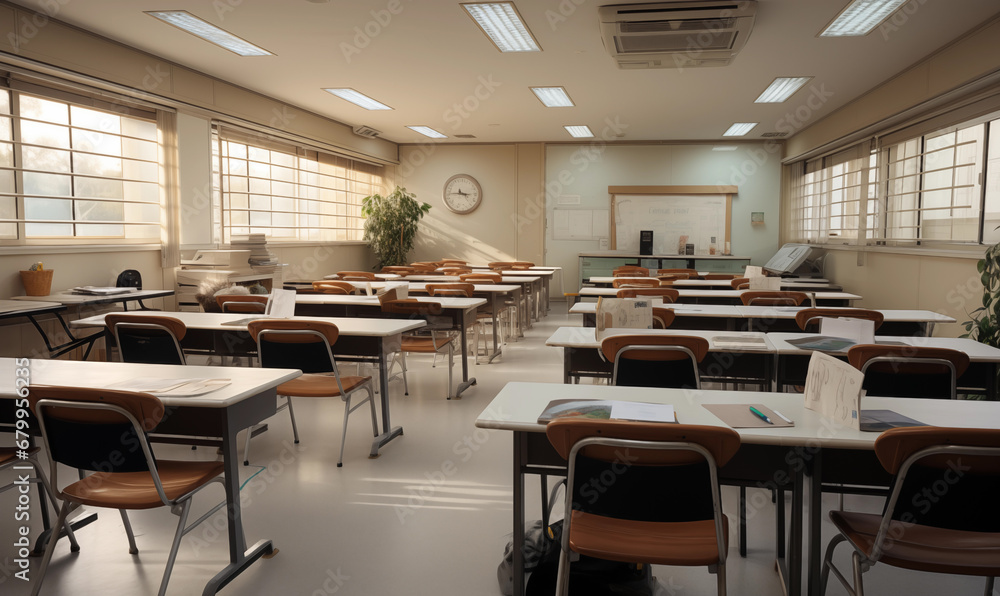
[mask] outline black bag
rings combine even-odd
[[[650,565],[609,561],[581,555],[570,567],[569,593],[575,596],[605,596],[610,595],[633,596],[654,596],[657,581],[653,577]],[[554,556],[539,563],[527,581],[525,596],[550,596],[555,594],[559,559],[557,546]]]
[[[558,562],[558,552],[560,547],[562,520],[551,523],[546,529],[544,520],[536,520],[526,524],[525,528],[523,552],[525,574],[530,574],[542,561],[552,559]],[[514,545],[512,540],[505,546],[504,557],[497,570],[498,582],[503,596],[513,596],[513,563]],[[549,507],[546,513],[546,520],[551,519],[551,514],[555,506],[557,493],[560,486],[565,486],[565,479],[553,486],[549,496]]]

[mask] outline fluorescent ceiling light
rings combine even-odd
[[[530,89],[543,104],[547,107],[574,107],[575,105],[563,87],[531,87]]]
[[[274,54],[262,48],[240,38],[197,17],[186,11],[146,11],[147,14],[169,24],[241,56],[261,56]]]
[[[494,2],[490,3],[466,3],[461,5],[501,52],[520,52],[541,51],[541,49],[520,17],[512,2]]]
[[[713,146],[712,151],[735,151],[739,148],[734,145],[720,145],[718,146]]]
[[[813,78],[811,77],[778,77],[765,89],[755,101],[755,103],[781,103],[785,101]]]
[[[359,92],[349,88],[325,88],[324,90],[338,97],[368,110],[391,110],[394,109]]]
[[[568,125],[563,127],[568,131],[570,135],[576,138],[590,138],[594,136],[592,132],[587,125]]]
[[[426,126],[406,126],[410,129],[421,134],[430,138],[437,138],[435,139],[447,138],[447,135],[446,135]]]
[[[755,122],[753,123],[734,123],[722,136],[743,136],[750,132],[750,131],[759,124]]]
[[[908,0],[853,0],[818,36],[830,37],[853,36],[863,36],[868,34]]]

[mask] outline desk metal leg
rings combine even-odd
[[[792,471],[792,500],[790,528],[786,552],[783,534],[778,536],[776,566],[782,585],[783,591],[786,596],[800,596],[801,592],[802,558],[802,535],[803,489],[804,483],[801,471]],[[783,532],[784,528],[783,518],[784,514],[783,498],[779,504],[776,513],[782,516],[782,521],[777,523],[777,530],[779,534]]]
[[[389,361],[387,357],[398,348],[399,339],[397,335],[394,339],[392,349],[388,345],[388,338],[383,338],[379,343],[379,382],[381,406],[382,432],[373,441],[369,458],[378,457],[380,448],[396,437],[403,434],[402,426],[392,427],[390,417],[389,392]]]
[[[458,319],[457,323],[460,331],[462,371],[463,382],[458,385],[456,392],[456,398],[461,396],[464,391],[478,382],[475,377],[470,378],[469,373],[468,356],[467,331],[470,318],[473,325],[475,324],[476,308],[474,307],[463,311],[456,309]]]
[[[820,580],[821,565],[823,550],[821,534],[822,506],[822,449],[812,458],[809,472],[810,476],[808,524],[807,538],[808,542],[808,558],[807,595],[812,596],[817,596],[821,593]]]
[[[522,466],[526,447],[524,443],[526,439],[523,433],[515,432],[513,443],[513,546],[513,596],[523,596],[525,589],[524,558],[523,547],[524,543],[525,505],[524,477],[522,471]]]
[[[488,359],[488,364],[492,363],[493,359],[502,354],[501,350],[499,338],[498,312],[500,308],[503,299],[499,293],[495,292],[490,292],[491,308],[492,333],[493,345],[493,350]],[[475,348],[477,352],[477,363],[478,361],[478,344]]]

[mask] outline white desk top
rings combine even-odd
[[[421,274],[407,275],[402,281],[415,282],[448,283],[461,283],[460,277],[456,276],[433,275]],[[528,275],[507,275],[507,271],[501,277],[501,283],[506,284],[523,284],[536,282],[542,278],[537,275],[532,275],[531,272],[522,272]]]
[[[36,385],[66,385],[93,388],[106,387],[111,384],[142,378],[148,379],[167,378],[186,378],[205,379],[228,378],[231,384],[206,394],[193,397],[162,397],[163,404],[170,406],[190,406],[216,408],[227,407],[267,389],[302,375],[300,370],[265,368],[229,368],[214,366],[158,365],[109,362],[33,359],[29,362],[30,383]],[[16,396],[14,385],[15,360],[11,358],[0,358],[0,398],[12,398]]]
[[[381,273],[373,273],[376,278],[384,281],[397,280],[401,279],[401,276],[397,274]],[[324,277],[326,279],[337,280],[341,278],[336,274],[332,274]]]
[[[341,295],[327,294],[301,294],[296,296],[296,304],[341,304],[346,305],[380,307],[378,298],[374,296]],[[419,301],[440,303],[444,309],[458,309],[465,310],[485,305],[487,301],[483,298],[431,297],[421,296],[413,296]]]
[[[673,404],[679,421],[685,424],[725,426],[724,422],[700,405],[708,403],[729,404],[764,404],[796,422],[793,427],[736,429],[744,443],[787,446],[812,445],[821,447],[871,450],[879,433],[857,431],[823,419],[817,412],[805,409],[801,394],[740,391],[702,390],[512,382],[507,384],[479,416],[476,422],[477,427],[515,431],[544,432],[544,425],[537,424],[537,419],[550,401],[558,399],[598,399]],[[889,409],[923,422],[940,426],[1000,429],[1000,402],[864,397],[861,402],[863,409]]]
[[[359,318],[347,317],[294,317],[295,320],[312,320],[333,323],[338,327],[341,335],[350,336],[365,336],[382,337],[394,335],[424,326],[427,322],[421,319]],[[227,325],[223,323],[235,321],[243,321],[254,318],[254,314],[240,313],[172,312],[165,312],[161,314],[179,319],[189,328],[217,331],[246,331],[246,325]],[[105,327],[105,313],[70,322],[72,328],[96,327]],[[126,316],[131,314],[144,315],[149,313],[115,313]]]
[[[408,281],[409,278],[393,282],[347,282],[362,290],[369,284],[374,289],[379,289],[383,288],[389,283],[407,283],[410,290],[424,290],[428,284],[432,282]],[[509,293],[521,289],[521,285],[491,284],[474,284],[474,292],[487,293]],[[442,282],[446,284],[451,282]]]
[[[897,342],[912,346],[925,347],[945,348],[957,350],[966,353],[972,362],[1000,362],[1000,349],[966,338],[925,337],[921,336],[876,336],[876,342]],[[777,354],[809,353],[811,350],[804,350],[794,345],[787,343],[787,340],[808,337],[814,337],[818,334],[773,332],[767,334]],[[847,354],[844,349],[841,354]]]
[[[950,323],[957,322],[951,317],[931,311],[917,310],[874,309],[882,313],[886,322],[917,322]],[[755,306],[735,306],[742,317],[750,318],[794,319],[798,311],[805,307],[777,307]],[[822,307],[826,308],[847,308],[845,307]]]
[[[710,287],[727,288],[731,289],[731,280],[717,280],[680,279],[672,281],[672,285],[676,287]],[[810,286],[815,286],[819,289],[830,285],[828,280],[823,279],[799,278],[782,279],[782,286],[795,287]],[[608,277],[596,276],[588,278],[590,283],[599,284],[612,284],[615,279],[645,279],[656,278],[655,274],[648,277]]]
[[[742,293],[750,290],[702,290],[677,288],[680,298],[729,298],[738,300]],[[814,294],[817,300],[861,300],[862,296],[846,292],[836,291],[818,291],[806,293]],[[611,288],[582,287],[579,292],[579,296],[593,296],[616,297],[619,289]]]
[[[13,296],[12,300],[54,302],[66,305],[82,305],[123,302],[169,296],[174,294],[174,290],[141,290],[108,296],[83,295],[73,294],[69,290],[45,296]]]
[[[678,303],[667,303],[662,307],[673,310],[676,316],[718,317],[727,318],[742,318],[735,305],[717,305],[711,304],[707,305]],[[596,314],[597,306],[597,302],[578,302],[571,307],[569,312],[576,314]]]
[[[774,352],[774,348],[768,340],[767,334],[758,332],[711,331],[699,330],[638,329],[611,329],[604,336],[631,335],[695,336],[704,338],[709,341],[710,351],[743,353],[748,352]],[[546,341],[546,346],[557,347],[584,348],[600,349],[601,343],[596,337],[596,329],[592,327],[559,327]],[[765,345],[762,349],[754,349],[723,347],[716,346],[713,340],[718,337],[763,338]]]
[[[59,302],[49,301],[29,300],[25,299],[23,300],[0,300],[0,313],[6,314],[24,311],[29,311],[39,309],[46,309],[63,305]],[[27,298],[37,298],[35,297],[24,297]]]

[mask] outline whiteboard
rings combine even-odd
[[[558,209],[553,210],[553,240],[587,240],[609,236],[609,210]]]
[[[614,217],[613,249],[638,254],[640,231],[653,230],[653,255],[684,254],[684,244],[694,244],[694,255],[709,255],[714,237],[715,254],[722,254],[729,237],[729,216],[730,194],[695,194],[680,193],[676,194],[616,194],[612,196],[612,206]]]

